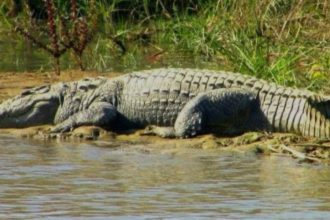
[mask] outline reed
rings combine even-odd
[[[29,16],[30,23],[23,23],[20,19],[16,19],[15,24],[15,31],[52,56],[54,61],[54,71],[58,76],[60,73],[60,57],[69,50],[73,51],[75,57],[78,65],[83,71],[85,68],[82,59],[83,53],[87,45],[92,41],[95,31],[96,25],[95,12],[94,8],[95,2],[94,0],[89,0],[89,14],[85,15],[78,14],[78,7],[77,0],[70,0],[70,7],[69,16],[67,16],[57,8],[52,0],[44,0],[45,7],[47,14],[47,22],[44,28],[44,23],[38,21],[38,25],[36,25],[37,20],[33,18],[32,13],[26,3],[25,8]],[[91,24],[88,23],[87,19],[91,19]],[[41,35],[45,37],[40,38]]]

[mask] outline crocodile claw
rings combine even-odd
[[[142,135],[156,135],[155,129],[156,131],[156,126],[152,125],[148,125],[141,134]]]
[[[50,133],[60,133],[71,132],[73,129],[73,127],[65,124],[60,124],[56,126],[55,127],[50,129]]]
[[[161,127],[153,125],[150,125],[146,127],[143,133],[143,135],[156,135],[162,137],[172,138],[176,137],[174,128],[172,127]]]

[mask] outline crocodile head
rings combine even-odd
[[[39,125],[48,124],[52,123],[54,119],[56,113],[60,105],[60,99],[61,89],[63,89],[63,85],[59,84],[57,84],[50,86],[50,85],[32,88],[24,91],[19,95],[4,102],[0,105],[0,128],[20,128]]]

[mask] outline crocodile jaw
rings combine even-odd
[[[6,101],[0,105],[0,128],[20,128],[39,125],[48,124],[52,123],[54,119],[56,113],[59,107],[59,99],[50,94],[30,94],[26,95],[22,94]]]

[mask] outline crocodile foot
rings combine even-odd
[[[172,138],[176,137],[174,128],[172,127],[161,127],[153,125],[148,125],[144,130],[141,135],[156,135],[162,137]]]

